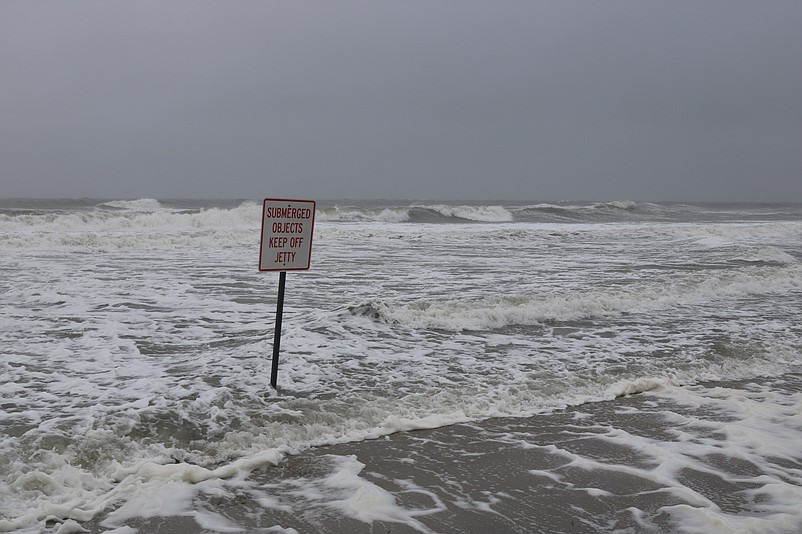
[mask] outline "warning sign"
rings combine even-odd
[[[262,228],[259,265],[259,271],[275,271],[306,270],[310,268],[311,250],[315,212],[316,201],[306,200],[274,199],[266,198],[263,205]]]

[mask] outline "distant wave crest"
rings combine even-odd
[[[633,201],[625,200],[618,200],[599,204],[596,204],[592,207],[599,209],[605,209],[634,210],[634,209],[638,208],[639,204]]]
[[[158,200],[150,198],[141,198],[143,199],[129,200],[117,200],[105,202],[100,204],[101,207],[105,207],[135,211],[155,211],[164,209],[163,205]]]
[[[319,208],[316,212],[316,221],[339,222],[352,222],[365,221],[388,222],[405,222],[410,220],[410,216],[409,209],[401,207],[385,208],[369,208],[347,207],[339,207],[335,206],[330,208]]]
[[[457,205],[436,204],[432,205],[414,205],[406,207],[364,207],[338,206],[327,208],[319,208],[316,215],[317,220],[332,222],[360,222],[365,221],[395,223],[405,222],[430,223],[464,221],[487,222],[503,222],[512,221],[514,217],[512,213],[504,207],[495,205]]]
[[[143,198],[134,200],[115,200],[85,205],[78,209],[0,209],[0,249],[79,247],[98,248],[114,248],[134,246],[155,247],[195,243],[205,240],[213,243],[220,239],[249,240],[257,239],[261,221],[261,203],[247,201],[237,206],[209,207]],[[370,229],[371,233],[399,230],[402,225],[430,224],[457,227],[461,225],[497,225],[499,238],[521,237],[540,223],[566,225],[626,222],[730,221],[752,216],[760,217],[759,207],[740,211],[730,207],[726,210],[673,204],[637,203],[623,200],[603,203],[546,203],[523,205],[421,203],[401,205],[367,203],[342,206],[318,205],[316,221],[324,231],[350,235],[359,230]],[[769,226],[718,226],[708,231],[700,231],[700,227],[671,226],[660,229],[710,249],[732,246],[747,235],[756,240],[767,231],[776,231],[776,224],[788,226],[787,232],[798,232],[793,225],[788,225],[784,220],[796,221],[798,208],[791,206],[782,217]],[[768,246],[758,252],[747,252],[737,260],[747,264],[790,264],[798,261],[796,255]],[[518,224],[518,230],[512,230],[511,224]]]
[[[424,210],[431,210],[445,217],[472,221],[487,222],[503,222],[512,221],[513,217],[512,213],[503,207],[498,205],[476,206],[454,206],[440,204],[428,206],[415,206],[419,209]]]

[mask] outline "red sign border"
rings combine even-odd
[[[312,249],[314,230],[314,225],[316,209],[316,200],[273,198],[264,198],[261,222],[260,246],[259,253],[259,261],[258,266],[260,272],[272,272],[309,270],[311,263]],[[262,269],[263,242],[265,234],[265,218],[266,206],[268,202],[295,202],[312,203],[312,214],[311,221],[312,227],[309,240],[309,253],[306,267],[282,268],[276,268]]]

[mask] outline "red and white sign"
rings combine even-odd
[[[316,202],[309,200],[299,200],[266,198],[263,205],[262,226],[259,265],[259,271],[275,271],[306,270],[310,268],[312,240]]]

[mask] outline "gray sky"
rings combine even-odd
[[[802,1],[748,0],[520,0],[287,1],[119,0],[74,1],[4,0],[0,3],[0,197],[142,197],[257,198],[261,197],[575,200],[802,201]]]

